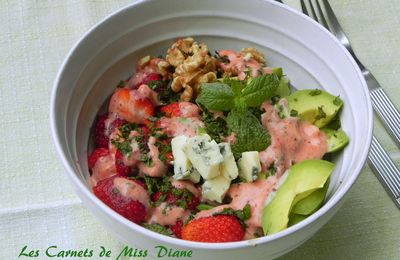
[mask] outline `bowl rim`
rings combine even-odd
[[[300,223],[274,234],[254,239],[235,242],[219,243],[206,243],[189,241],[158,234],[128,220],[117,213],[107,206],[89,190],[75,173],[68,161],[66,152],[62,149],[60,141],[62,139],[57,130],[57,119],[56,108],[57,94],[61,79],[64,73],[66,66],[74,53],[85,40],[89,36],[111,18],[120,15],[127,10],[145,4],[149,0],[140,0],[124,6],[106,16],[94,25],[88,30],[78,39],[70,50],[60,66],[58,71],[52,88],[50,104],[50,116],[49,116],[53,142],[59,157],[70,180],[85,197],[92,203],[99,207],[104,213],[129,229],[132,229],[141,234],[156,240],[177,246],[195,249],[212,249],[216,250],[237,249],[271,242],[277,240],[313,224],[315,220],[323,216],[342,201],[359,176],[366,161],[372,137],[373,119],[372,106],[366,82],[359,67],[345,47],[325,28],[316,21],[297,10],[285,4],[279,3],[273,0],[260,0],[284,9],[293,14],[301,17],[316,26],[341,48],[348,60],[356,70],[358,78],[361,82],[366,99],[367,105],[366,117],[368,121],[367,137],[364,148],[359,156],[363,160],[358,160],[357,164],[354,168],[357,173],[350,176],[345,185],[339,190],[339,194],[329,200],[316,212]]]

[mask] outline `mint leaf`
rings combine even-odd
[[[279,80],[277,75],[273,74],[268,74],[270,75],[265,75],[259,76],[255,78],[243,89],[241,94],[245,101],[247,105],[251,107],[255,107],[259,106],[266,100],[272,97],[279,85]]]
[[[232,146],[232,150],[236,156],[237,155],[246,151],[260,151],[264,150],[269,146],[270,142],[270,136],[266,129],[261,125],[259,121],[251,112],[247,111],[240,111],[233,110],[228,114],[227,119],[227,124],[230,131],[235,133],[236,138],[236,142]]]
[[[223,80],[223,82],[231,87],[236,97],[240,97],[241,95],[241,90],[245,88],[247,83],[243,80],[239,80],[234,78],[225,77]]]
[[[234,99],[235,95],[232,89],[229,85],[222,83],[203,83],[201,86],[201,90],[200,94],[196,100],[196,102],[201,104],[210,110],[224,111],[228,111],[232,109],[234,105]]]

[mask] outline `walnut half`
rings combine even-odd
[[[199,93],[201,83],[216,82],[216,70],[217,66],[215,58],[209,55],[209,51],[208,46],[203,43],[198,43],[192,38],[186,38],[184,39],[179,39],[168,49],[166,59],[168,63],[175,67],[175,71],[173,75],[173,80],[171,86],[172,90],[176,92],[182,92],[181,96],[181,100],[188,101],[195,99]]]

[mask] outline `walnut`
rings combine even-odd
[[[265,58],[263,54],[256,49],[254,48],[243,48],[240,52],[244,54],[245,60],[247,57],[247,61],[248,60],[252,58],[257,61],[261,63],[265,64]]]
[[[183,91],[180,98],[185,101],[189,101],[195,98],[199,92],[201,83],[213,82],[216,81],[216,67],[217,69],[216,59],[209,55],[209,51],[208,46],[202,43],[198,43],[192,38],[187,38],[183,39],[179,39],[168,49],[166,59],[168,63],[175,67],[175,71],[173,75],[173,80],[170,88],[175,92],[179,92]]]

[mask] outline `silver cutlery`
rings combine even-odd
[[[308,0],[308,4],[312,14],[310,16],[304,0],[300,0],[300,2],[303,13],[311,17],[322,25],[328,30],[335,35],[338,40],[342,43],[353,57],[360,68],[369,88],[372,102],[375,111],[382,120],[389,133],[399,146],[400,144],[400,114],[375,78],[357,58],[354,52],[329,3],[327,0],[322,0],[325,8],[326,18],[322,10],[321,5],[318,0],[316,0],[317,12],[316,12],[312,1]],[[388,154],[374,136],[373,136],[368,157],[368,162],[375,175],[382,184],[395,204],[400,210],[400,172],[395,165]],[[283,3],[281,0],[275,0],[278,2]]]

